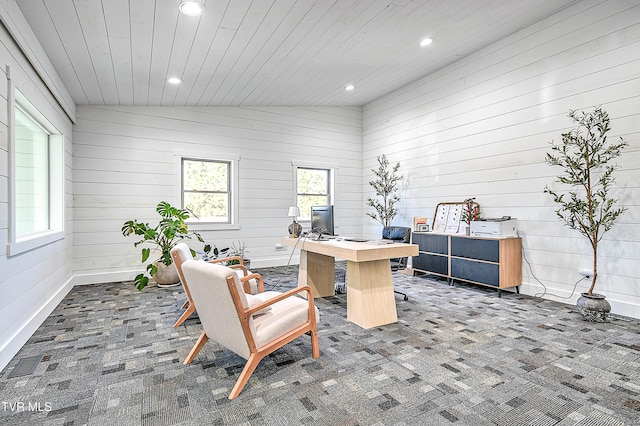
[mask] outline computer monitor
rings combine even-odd
[[[326,206],[311,206],[311,232],[317,233],[319,235],[329,235],[333,236],[334,234],[333,205],[328,205]]]

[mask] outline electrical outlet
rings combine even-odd
[[[584,268],[586,269],[581,269],[579,270],[579,274],[587,278],[590,278],[594,275],[592,270],[590,269],[588,269]]]

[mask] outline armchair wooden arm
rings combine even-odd
[[[263,278],[260,274],[256,273],[253,273],[240,278],[240,280],[243,285],[243,286],[245,293],[250,293],[249,282],[252,279],[256,279],[258,288],[258,292],[260,293],[264,292],[264,283]]]
[[[255,313],[269,306],[303,291],[307,291],[307,300],[309,307],[309,315],[314,315],[314,310],[313,295],[311,287],[307,285],[303,286],[297,287],[286,292],[273,297],[259,303],[249,308],[243,310],[244,315],[242,317],[247,320]]]
[[[246,267],[244,267],[244,263],[243,259],[239,256],[229,256],[229,257],[213,259],[206,261],[209,263],[218,263],[227,262],[233,260],[238,261],[238,264],[231,265],[227,265],[227,266],[232,268],[239,265],[246,271]]]

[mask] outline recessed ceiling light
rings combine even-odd
[[[349,84],[345,86],[345,90],[347,91],[351,91],[355,89],[355,86],[351,84]]]
[[[420,46],[424,47],[429,45],[432,44],[433,40],[434,39],[429,38],[425,38],[420,42]]]
[[[204,11],[205,5],[197,1],[182,1],[179,6],[180,12],[188,16],[201,16]]]
[[[172,77],[167,80],[169,84],[177,85],[181,83],[181,79],[176,77]]]

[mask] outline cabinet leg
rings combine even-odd
[[[519,287],[521,286],[516,286],[516,293],[519,294],[520,294],[520,292]]]
[[[498,289],[498,297],[501,298],[502,290],[500,289]]]

